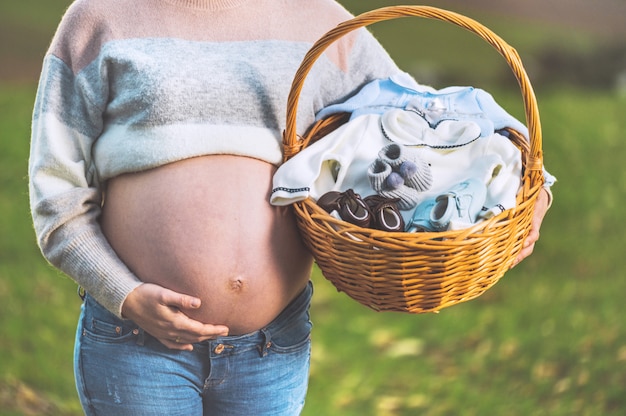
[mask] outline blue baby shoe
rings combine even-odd
[[[413,213],[412,217],[407,223],[405,229],[406,232],[424,232],[437,231],[434,227],[430,220],[431,213],[436,203],[435,197],[424,201],[417,205]]]
[[[451,229],[460,229],[469,227],[475,223],[479,214],[482,210],[486,198],[487,190],[485,184],[478,180],[470,178],[456,185],[448,191],[437,196],[424,201],[417,206],[411,218],[407,223],[405,232],[420,232],[443,231]]]
[[[476,223],[478,215],[482,211],[484,203],[486,199],[487,189],[485,184],[476,179],[470,178],[458,184],[448,191],[438,196],[435,200],[435,204],[432,208],[430,215],[430,221],[432,225],[436,230],[441,231],[452,229],[459,229],[466,228]]]

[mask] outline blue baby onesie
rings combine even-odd
[[[364,86],[356,95],[341,103],[329,106],[321,110],[316,116],[317,120],[325,118],[333,113],[346,112],[351,113],[351,120],[363,114],[381,114],[391,109],[400,109],[414,111],[421,115],[434,128],[443,120],[472,121],[478,124],[481,129],[481,136],[485,137],[505,128],[512,128],[528,137],[528,131],[525,125],[509,114],[500,106],[490,94],[479,88],[452,86],[439,90],[419,85],[406,73],[402,73],[389,78],[374,80]]]

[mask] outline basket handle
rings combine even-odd
[[[285,161],[292,157],[308,144],[296,134],[296,117],[299,98],[305,80],[314,63],[331,44],[345,34],[362,27],[382,21],[405,17],[421,17],[444,21],[457,25],[474,33],[491,45],[504,57],[515,76],[521,90],[525,111],[527,127],[529,131],[530,151],[526,167],[526,171],[541,171],[543,167],[541,127],[536,97],[520,58],[517,52],[501,38],[485,26],[472,19],[454,12],[427,6],[391,6],[377,9],[367,12],[341,23],[329,31],[316,42],[307,53],[294,77],[288,98],[287,107],[286,128],[283,136],[284,156]]]

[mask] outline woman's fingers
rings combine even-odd
[[[123,305],[123,313],[125,317],[132,320],[147,332],[169,348],[180,350],[193,350],[192,344],[228,334],[228,328],[223,325],[206,324],[189,317],[184,311],[200,307],[201,303],[200,299],[173,291],[154,284],[143,284],[134,290],[127,298]]]

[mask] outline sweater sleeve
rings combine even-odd
[[[50,52],[45,59],[34,108],[29,163],[29,192],[31,212],[38,244],[45,258],[53,265],[71,277],[108,310],[121,317],[121,307],[127,295],[142,282],[126,267],[109,244],[100,227],[98,220],[101,212],[102,196],[91,154],[93,144],[103,129],[102,110],[106,102],[107,92],[105,70],[87,68],[76,75],[65,62]]]

